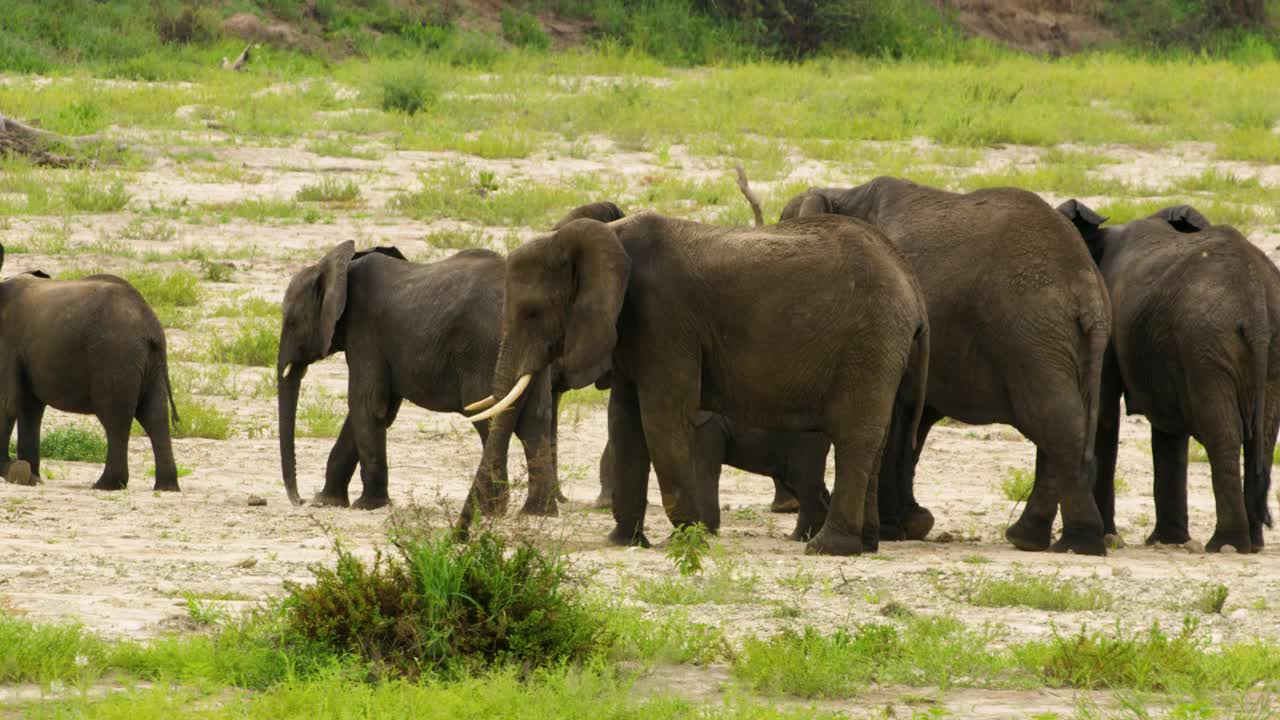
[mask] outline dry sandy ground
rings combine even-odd
[[[1021,553],[1001,538],[1018,509],[1001,495],[998,485],[1010,470],[1032,468],[1035,449],[1010,427],[940,426],[931,435],[920,472],[918,493],[939,519],[931,538],[948,536],[954,540],[886,544],[879,555],[856,558],[807,558],[799,545],[783,539],[794,518],[769,514],[770,481],[727,469],[723,482],[724,538],[743,575],[759,577],[753,603],[694,606],[690,617],[722,626],[731,636],[766,635],[785,625],[833,625],[878,620],[884,603],[897,601],[920,613],[950,613],[972,625],[995,624],[1007,640],[1044,636],[1054,628],[1179,626],[1204,583],[1222,583],[1231,590],[1224,614],[1201,617],[1215,641],[1263,638],[1280,641],[1280,536],[1261,555],[1215,556],[1141,546],[1153,520],[1146,421],[1131,417],[1124,421],[1119,473],[1129,486],[1118,498],[1118,523],[1129,546],[1103,558]],[[239,599],[218,602],[235,609],[280,591],[282,581],[308,579],[307,564],[331,560],[334,537],[365,553],[382,542],[391,510],[368,512],[289,505],[281,488],[273,397],[208,398],[234,414],[236,433],[227,441],[181,440],[175,442],[179,463],[192,469],[180,495],[152,494],[144,471],[153,464],[146,441],[134,437],[130,455],[133,482],[126,493],[100,493],[88,489],[101,470],[97,465],[54,461],[45,485],[33,488],[0,484],[0,603],[35,620],[75,619],[110,636],[148,637],[189,628],[183,592]],[[262,196],[290,199],[299,187],[324,175],[350,173],[362,183],[368,216],[338,215],[335,224],[173,224],[177,235],[165,243],[134,243],[137,250],[256,245],[255,258],[235,261],[231,282],[207,285],[206,311],[245,291],[278,301],[291,273],[341,240],[356,237],[361,245],[390,242],[417,258],[441,255],[422,240],[430,228],[382,210],[394,189],[415,186],[417,170],[461,159],[503,174],[547,179],[582,172],[619,172],[631,177],[655,170],[653,155],[633,152],[590,161],[566,159],[481,160],[445,153],[391,153],[377,161],[323,158],[295,148],[210,147],[220,159],[242,162],[258,183],[196,183],[165,158],[130,179],[133,211],[154,202],[222,202]],[[596,462],[605,439],[602,407],[568,410],[560,443],[562,479],[571,502],[557,519],[530,521],[512,516],[502,524],[564,541],[593,587],[626,593],[642,578],[673,574],[662,551],[613,548],[603,542],[611,517],[587,506],[597,493]],[[392,495],[396,508],[459,506],[481,452],[477,438],[462,417],[431,414],[406,404],[388,437]],[[1118,599],[1110,611],[1049,613],[1025,608],[987,609],[966,604],[963,591],[981,576],[1010,577],[1019,572],[1093,579]],[[1075,694],[957,691],[930,695],[962,716],[1017,717],[1036,709],[1072,710]],[[1131,149],[1115,148],[1123,162],[1105,170],[1136,178],[1199,174],[1212,154],[1192,148],[1175,164]],[[39,267],[54,273],[72,266],[123,270],[141,261],[102,256],[10,255],[4,275]],[[724,670],[680,668],[650,676],[647,687],[710,696],[725,681]],[[1190,466],[1192,533],[1203,542],[1211,533],[1214,517],[1207,464]],[[128,212],[72,218],[72,242],[85,245],[120,230],[134,215]],[[299,439],[299,466],[304,497],[318,489],[329,439]],[[305,383],[345,397],[346,367],[340,356],[313,367]],[[212,328],[230,326],[234,320],[212,319],[169,334],[171,355],[197,347]],[[846,182],[843,168],[799,162],[791,175],[817,183]],[[51,218],[14,218],[2,229],[5,242],[21,240],[56,221]],[[659,539],[669,527],[650,482],[649,534]],[[983,163],[1035,157],[1031,148],[996,149]],[[848,706],[855,714],[903,694],[887,690]],[[809,572],[815,581],[807,591],[782,586],[778,580]],[[249,388],[270,373],[263,368],[240,368],[241,385]],[[1275,184],[1280,168],[1251,166],[1244,169]],[[1277,245],[1274,229],[1251,236],[1269,252]],[[50,412],[44,426],[88,421]],[[799,608],[798,618],[776,618],[779,603]],[[512,476],[522,476],[521,454],[513,449]],[[188,139],[195,144],[220,140],[212,131]],[[711,168],[685,156],[690,173]],[[252,494],[268,499],[265,506],[249,507]],[[509,230],[491,227],[495,242]]]

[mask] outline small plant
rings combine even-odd
[[[694,524],[677,527],[670,538],[667,555],[673,562],[676,568],[683,577],[690,577],[700,574],[702,570],[704,557],[710,549],[707,537],[708,533],[706,526],[699,522]]]
[[[504,38],[509,42],[519,47],[542,51],[546,50],[550,47],[551,41],[537,18],[526,11],[513,8],[509,6],[504,8],[501,17],[501,25]]]
[[[1194,604],[1195,609],[1202,613],[1209,614],[1221,614],[1229,594],[1229,589],[1226,585],[1209,583],[1205,585],[1196,598]]]
[[[303,437],[334,437],[338,435],[346,415],[344,403],[320,386],[316,391],[310,392],[300,405],[298,412],[299,434]]]
[[[1003,495],[1009,500],[1015,502],[1024,502],[1030,497],[1035,481],[1034,474],[1025,470],[1017,469],[1011,469],[1001,481],[1000,488]]]
[[[496,192],[499,188],[497,181],[496,174],[490,170],[481,170],[477,172],[476,188],[485,192]]]
[[[201,258],[199,262],[201,270],[201,276],[205,281],[222,283],[230,280],[234,267],[229,263],[216,261],[205,258]]]
[[[182,596],[186,607],[189,619],[197,625],[208,626],[221,624],[228,618],[224,609],[192,592],[184,592]]]
[[[315,202],[352,203],[359,199],[361,192],[360,186],[350,179],[343,181],[330,177],[323,177],[320,182],[305,185],[297,191],[295,197],[298,201]]]
[[[220,335],[213,337],[207,353],[208,360],[212,362],[267,367],[274,365],[279,351],[279,334],[278,323],[264,319],[252,319],[241,323],[235,335],[228,340]]]
[[[438,99],[439,91],[422,72],[420,67],[412,66],[405,66],[384,76],[381,82],[381,108],[388,112],[401,112],[410,116],[434,106]]]

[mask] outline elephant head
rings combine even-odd
[[[492,398],[503,398],[487,410],[470,418],[476,422],[495,416],[516,402],[534,374],[558,360],[566,386],[578,389],[596,381],[610,369],[612,352],[617,341],[616,326],[630,275],[631,262],[612,226],[583,216],[564,223],[552,233],[536,239],[513,251],[508,257],[503,316],[503,335],[494,375]]]
[[[356,253],[353,241],[346,241],[336,246],[318,262],[299,271],[291,280],[285,295],[277,367],[279,433],[284,484],[290,500],[295,504],[301,504],[296,478],[295,433],[296,413],[301,383],[309,365],[342,349],[342,321],[347,303],[348,273],[351,263],[367,254],[375,252],[405,259],[395,247],[381,247]]]
[[[1077,199],[1071,199],[1058,206],[1057,210],[1073,223],[1083,239],[1095,263],[1101,265],[1109,233],[1124,232],[1124,225],[1102,228],[1109,218],[1101,215]],[[1205,230],[1212,226],[1211,222],[1197,210],[1188,205],[1178,205],[1164,208],[1144,219],[1163,221],[1179,233],[1193,233]]]

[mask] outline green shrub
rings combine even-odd
[[[710,549],[707,537],[708,533],[707,528],[701,522],[691,525],[687,525],[675,528],[669,542],[667,555],[673,562],[676,568],[682,576],[688,577],[700,574],[702,570],[702,560]]]
[[[577,594],[564,587],[566,561],[523,543],[510,549],[502,538],[485,532],[464,545],[454,540],[450,532],[398,538],[395,554],[378,553],[372,562],[363,561],[340,546],[335,567],[312,565],[315,584],[286,583],[287,634],[327,648],[337,656],[350,655],[370,663],[378,674],[414,677],[424,674],[463,675],[494,666],[513,665],[527,670],[582,659],[603,646],[603,626]]]
[[[1035,481],[1034,473],[1019,469],[1010,469],[1001,481],[1000,486],[1002,494],[1009,500],[1015,502],[1024,502],[1030,497]]]
[[[41,433],[39,451],[41,459],[102,463],[106,461],[107,445],[104,433],[100,429],[77,426],[62,426]],[[16,456],[16,444],[11,439],[9,449],[10,457]]]
[[[241,323],[233,336],[228,339],[219,334],[213,338],[208,350],[207,357],[210,362],[269,367],[275,364],[279,349],[279,327],[278,322],[266,319],[251,319]]]
[[[1221,614],[1229,594],[1229,589],[1225,584],[1206,584],[1196,599],[1194,605],[1195,609],[1206,614]]]
[[[138,290],[151,307],[192,307],[198,305],[202,297],[199,277],[188,270],[178,270],[167,272],[148,270],[141,270],[125,273],[124,277]]]
[[[543,51],[548,50],[552,42],[537,18],[526,11],[507,6],[502,10],[501,23],[503,35],[507,41],[519,47]]]
[[[131,198],[122,181],[116,180],[104,187],[91,182],[85,177],[67,183],[63,188],[64,198],[68,206],[77,211],[94,213],[113,212],[123,209]]]
[[[381,80],[381,108],[387,112],[397,111],[412,116],[419,112],[430,108],[438,101],[439,91],[428,77],[424,75],[420,66],[406,65],[390,70]]]

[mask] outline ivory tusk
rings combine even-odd
[[[524,374],[518,380],[509,393],[501,400],[487,410],[478,414],[467,418],[474,423],[489,419],[507,410],[522,394],[529,384],[532,378],[532,374]]]
[[[484,409],[492,406],[495,402],[493,395],[491,395],[483,399],[472,403],[463,408],[465,412],[470,412]]]
[[[287,378],[291,372],[292,364],[288,363],[284,368],[281,374],[281,378]]]

